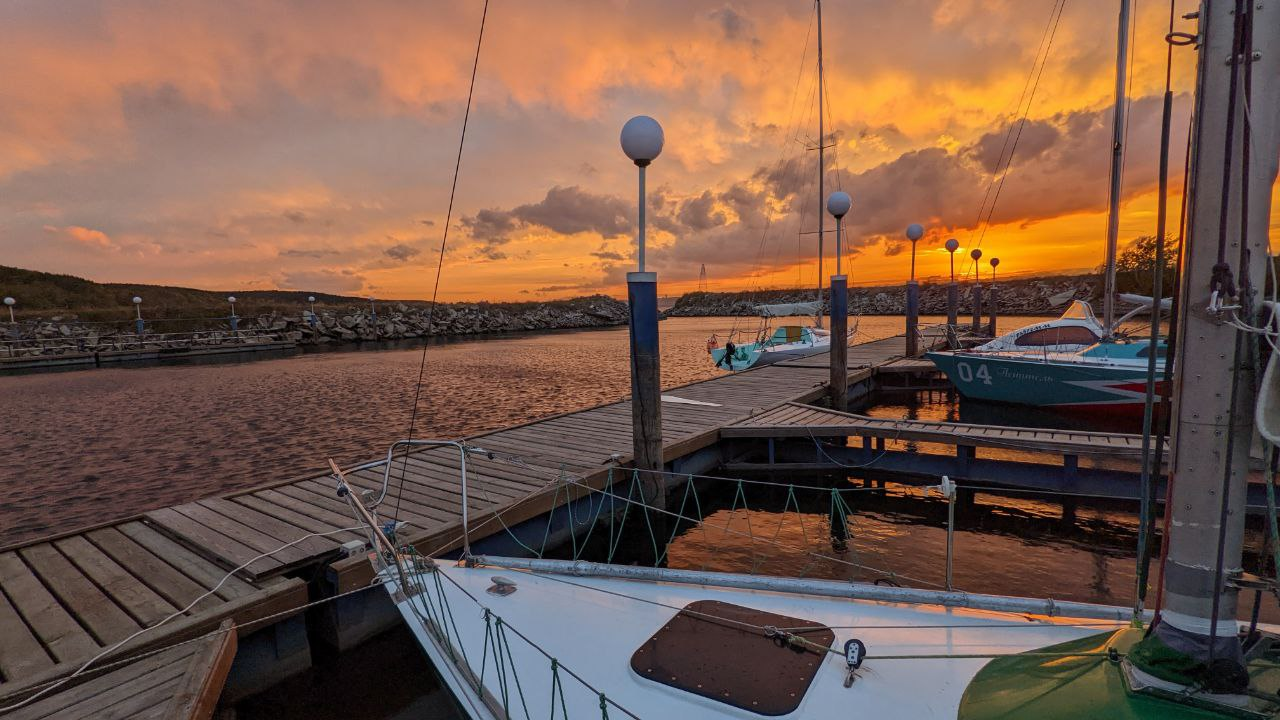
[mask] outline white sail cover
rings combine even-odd
[[[795,316],[816,315],[818,311],[818,302],[801,302],[800,303],[756,304],[755,309],[761,317],[778,317]]]

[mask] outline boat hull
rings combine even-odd
[[[1120,367],[1100,364],[1049,362],[1039,359],[954,352],[935,352],[925,354],[964,397],[983,401],[1064,409],[1132,410],[1142,408],[1146,397],[1146,369],[1142,367]],[[1163,382],[1157,382],[1157,395],[1162,390]]]

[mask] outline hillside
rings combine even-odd
[[[231,294],[238,298],[238,311],[248,314],[276,310],[296,310],[304,306],[309,295],[315,295],[318,305],[348,305],[365,302],[363,298],[298,291],[212,291],[178,287],[132,283],[100,283],[73,276],[0,266],[0,295],[14,297],[19,301],[15,309],[20,317],[46,316],[52,314],[74,314],[85,320],[111,320],[132,317],[132,296],[143,297],[147,315],[165,317],[208,317],[225,315],[228,309],[226,298]]]

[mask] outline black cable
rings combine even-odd
[[[1054,19],[1046,47],[1044,57],[1037,74],[1022,117],[1019,122],[1005,167],[998,183],[975,247],[980,247],[993,215],[1005,182],[1011,171],[1012,160],[1023,130],[1044,70],[1046,66],[1059,23],[1067,0],[1063,0]],[[978,262],[971,260],[972,264],[976,266]]]
[[[430,344],[429,337],[432,332],[432,323],[437,304],[437,300],[457,186],[474,90],[489,1],[485,0],[480,24],[460,138],[442,238],[438,258],[438,264],[434,284],[431,303],[426,320],[428,338],[424,340],[423,348],[415,391],[408,434],[408,440],[413,439],[425,369],[428,348]],[[402,461],[394,519],[398,521],[400,517],[400,506],[407,467],[409,448],[406,448]]]
[[[1242,48],[1245,44],[1246,25],[1245,16],[1247,3],[1243,0],[1236,0],[1227,114],[1222,194],[1219,224],[1219,248],[1214,282],[1222,294],[1232,295],[1229,268],[1224,271],[1232,161],[1234,118],[1237,111],[1238,79]],[[1222,478],[1220,510],[1210,623],[1207,667],[1211,667],[1215,659],[1215,646],[1217,638],[1217,619],[1220,610],[1224,576],[1226,531],[1230,504],[1232,457],[1236,441],[1235,419],[1239,398],[1240,383],[1238,376],[1233,374],[1227,417],[1228,425],[1224,470]],[[1244,332],[1237,332],[1233,357],[1238,361],[1244,351]],[[1247,277],[1246,267],[1241,265],[1242,277]],[[1242,237],[1242,258],[1247,249]]]
[[[1165,257],[1164,249],[1167,219],[1169,154],[1173,94],[1171,88],[1172,44],[1167,42],[1166,83],[1163,101],[1160,145],[1156,244],[1153,268],[1152,319],[1148,353],[1142,436],[1143,440],[1141,475],[1141,515],[1139,531],[1135,610],[1141,610],[1146,598],[1150,564],[1150,548],[1154,527],[1155,484],[1152,474],[1158,474],[1163,445],[1157,446],[1154,458],[1150,448],[1154,417],[1156,368],[1159,347],[1160,305],[1162,301]],[[1176,13],[1174,0],[1169,1],[1169,36],[1173,33]],[[1166,369],[1173,359],[1166,354]]]

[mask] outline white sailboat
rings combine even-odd
[[[723,346],[715,333],[707,340],[707,351],[717,368],[729,371],[743,370],[784,360],[829,351],[832,339],[829,331],[823,328],[823,270],[825,230],[825,214],[822,209],[825,198],[825,124],[824,112],[825,82],[823,58],[821,0],[816,1],[817,44],[818,166],[818,264],[816,297],[813,302],[762,304],[754,307],[760,319],[760,325],[752,332],[731,331]],[[774,326],[770,320],[778,317],[811,316],[813,324],[789,324]],[[846,343],[856,333],[856,320],[847,331]]]

